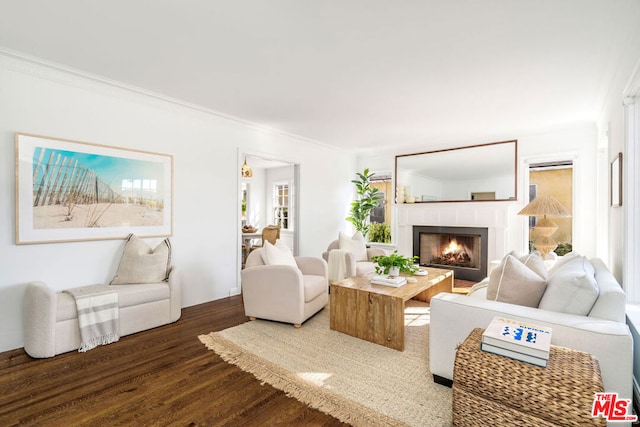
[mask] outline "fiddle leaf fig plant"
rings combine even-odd
[[[363,173],[356,173],[359,179],[350,181],[355,184],[358,198],[351,203],[350,215],[345,219],[352,223],[356,231],[360,231],[365,238],[369,231],[369,222],[371,210],[377,206],[379,201],[378,195],[379,189],[371,187],[371,177],[376,174],[370,173],[368,168],[365,168]]]
[[[406,257],[400,254],[396,251],[389,255],[372,257],[371,260],[376,264],[375,268],[377,274],[389,274],[390,267],[399,267],[400,272],[411,274],[415,273],[419,268],[414,264],[418,261],[418,256],[410,257]]]

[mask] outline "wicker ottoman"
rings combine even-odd
[[[604,418],[591,418],[591,411],[595,393],[604,391],[598,361],[590,354],[552,345],[548,366],[544,368],[480,350],[480,345],[483,328],[474,330],[458,348],[454,367],[453,390],[453,426],[460,426],[593,426],[606,426]]]

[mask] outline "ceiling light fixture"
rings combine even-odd
[[[249,178],[253,175],[251,167],[247,164],[246,158],[246,156],[243,164],[241,168],[241,176],[244,178]]]

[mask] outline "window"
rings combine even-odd
[[[244,182],[242,184],[241,192],[242,196],[241,201],[241,210],[242,226],[246,225],[247,217],[248,206],[249,196],[249,184]]]
[[[573,199],[573,160],[561,160],[539,163],[533,163],[529,165],[529,202],[540,195],[549,195],[553,197],[571,212]],[[552,239],[556,241],[558,246],[554,251],[560,256],[573,250],[573,217],[559,218],[553,217],[552,220],[558,228],[552,235]],[[529,224],[530,229],[529,234],[530,250],[533,250],[534,228],[539,218],[529,217]]]
[[[274,200],[273,205],[274,214],[273,216],[275,225],[279,225],[284,230],[288,229],[289,219],[289,184],[275,184],[273,188],[273,196]]]
[[[391,226],[391,204],[387,201],[392,200],[391,187],[391,175],[383,175],[375,174],[371,180],[371,187],[379,190],[378,195],[379,201],[377,206],[373,208],[370,214],[370,223],[383,223]]]

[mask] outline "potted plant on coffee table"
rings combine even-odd
[[[376,256],[371,259],[376,265],[376,273],[381,275],[398,276],[400,272],[411,274],[415,273],[419,269],[415,264],[418,259],[418,256],[410,257],[406,257],[400,254],[396,250],[392,254]]]

